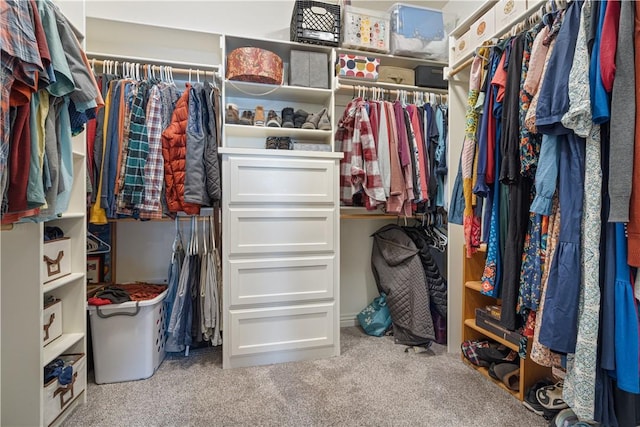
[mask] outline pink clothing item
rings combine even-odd
[[[375,209],[378,204],[387,202],[382,184],[375,145],[370,122],[365,106],[365,102],[360,98],[356,98],[347,105],[336,132],[336,140],[340,145],[344,156],[341,162],[340,178],[341,200],[345,205],[353,205],[353,195],[363,189],[366,209]]]
[[[390,157],[390,167],[391,173],[390,194],[387,203],[387,212],[400,215],[403,209],[406,191],[403,173],[398,150],[397,126],[393,106],[389,101],[382,104],[387,120]]]
[[[418,160],[419,160],[420,178],[421,200],[425,201],[429,201],[428,186],[428,178],[430,175],[429,165],[427,161],[427,153],[425,152],[424,141],[421,130],[417,107],[413,105],[406,107],[410,114],[411,122],[414,133],[419,155]]]
[[[530,95],[535,95],[538,90],[544,66],[547,56],[548,46],[544,45],[543,41],[547,36],[549,32],[549,29],[546,25],[538,34],[533,42],[527,75],[523,86],[524,90]]]
[[[611,93],[613,88],[613,84],[615,77],[616,69],[615,60],[618,37],[618,32],[620,17],[621,2],[618,0],[609,0],[607,3],[601,37],[600,52],[600,68],[603,85],[607,93]]]

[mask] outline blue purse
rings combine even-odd
[[[382,336],[390,327],[392,323],[390,311],[387,305],[385,293],[381,293],[379,297],[377,297],[364,309],[357,315],[358,320],[361,326],[368,335],[377,336]]]

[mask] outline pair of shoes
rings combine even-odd
[[[281,127],[282,125],[282,120],[274,110],[269,110],[267,117],[267,121],[266,126],[269,127]]]
[[[249,110],[244,110],[246,111],[243,111],[241,116],[239,120],[240,124],[247,125],[253,125],[254,120],[254,116],[253,112]]]
[[[322,110],[316,113],[310,114],[307,118],[305,122],[301,127],[303,129],[310,129],[331,130],[331,123],[327,112],[327,108],[323,108]]]
[[[515,391],[519,391],[519,380],[520,382],[519,364],[509,363],[492,363],[488,371],[489,375],[496,380],[501,382],[510,389]]]
[[[267,137],[265,147],[267,149],[276,149],[293,150],[293,142],[290,137]]]
[[[549,385],[541,388],[536,391],[536,396],[539,403],[545,408],[551,410],[559,410],[569,407],[564,401],[562,397],[563,389],[563,382],[561,381],[553,385]]]
[[[227,124],[239,124],[240,122],[240,118],[239,111],[237,105],[233,104],[228,104],[227,106],[225,119]]]
[[[289,107],[285,107],[282,111],[281,115],[282,119],[281,123],[283,128],[293,128],[294,126],[294,112],[293,108]]]
[[[537,382],[527,390],[522,403],[525,407],[536,414],[541,416],[544,415],[544,408],[537,399],[536,392],[540,389],[547,386],[552,384],[552,382],[548,380],[542,380]]]
[[[497,346],[490,346],[485,348],[481,348],[477,350],[477,356],[481,359],[489,363],[495,363],[497,364],[517,361],[518,353],[514,351],[503,345]]]

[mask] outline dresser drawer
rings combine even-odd
[[[334,303],[317,304],[242,310],[229,310],[230,342],[227,342],[231,356],[235,356],[269,352],[292,350],[300,350],[334,345]]]
[[[303,301],[322,299],[331,299],[334,295],[334,268],[335,256],[318,257],[283,258],[269,259],[235,259],[229,261],[230,287],[231,296],[230,301],[231,306],[250,304]]]
[[[228,234],[227,240],[229,255],[237,254],[280,253],[325,252],[334,251],[335,209],[265,209],[229,208],[225,228]]]
[[[335,203],[335,193],[338,187],[336,181],[335,164],[333,160],[304,159],[298,158],[291,159],[256,157],[229,157],[229,203],[287,203],[291,202],[314,203]]]

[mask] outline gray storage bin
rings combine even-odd
[[[328,58],[327,54],[320,52],[315,52],[292,50],[290,54],[290,62],[289,85],[296,86],[300,86],[326,89],[328,86],[329,75],[328,74]]]

